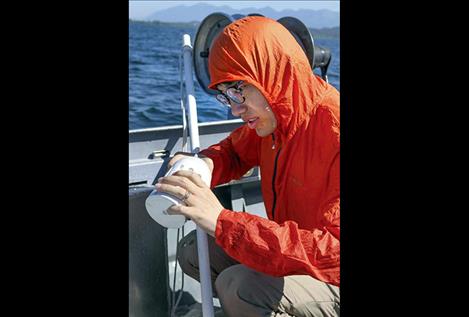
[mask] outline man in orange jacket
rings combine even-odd
[[[268,219],[251,214],[224,209],[210,188],[206,186],[197,174],[185,171],[160,179],[156,188],[185,199],[185,205],[173,206],[168,212],[184,215],[192,220],[214,238],[209,241],[212,278],[224,312],[229,316],[339,316],[340,306],[340,133],[339,92],[312,72],[306,55],[289,31],[276,21],[264,17],[253,16],[240,19],[228,25],[213,42],[209,55],[210,88],[219,90],[218,100],[230,107],[233,114],[247,123],[235,130],[225,139],[199,153],[212,171],[211,187],[242,177],[251,167],[260,166],[262,191]],[[181,240],[178,259],[181,267],[186,274],[199,279],[195,231]],[[183,155],[176,155],[169,163],[173,164]]]

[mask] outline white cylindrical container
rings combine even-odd
[[[170,215],[167,213],[167,209],[175,204],[178,205],[182,203],[179,197],[155,190],[148,196],[145,203],[147,211],[152,218],[161,225],[167,228],[179,228],[183,226],[187,219],[182,215]],[[169,176],[180,170],[187,170],[199,174],[203,181],[209,186],[211,181],[211,173],[209,168],[203,160],[197,157],[191,157],[187,156],[177,161],[168,171],[165,176]]]

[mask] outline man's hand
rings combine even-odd
[[[168,163],[168,170],[179,160],[185,157],[189,156],[193,157],[194,155],[193,153],[183,152],[176,152],[175,154]],[[203,155],[199,154],[197,154],[199,158],[203,160],[207,165],[209,168],[210,172],[213,172],[213,165],[214,167],[213,161],[209,158]]]
[[[180,214],[191,219],[208,234],[215,236],[216,223],[219,215],[224,208],[211,190],[204,182],[198,174],[191,171],[180,170],[171,176],[163,177],[159,179],[156,185],[157,190],[171,194],[183,200],[184,204],[179,205],[175,205],[167,209],[169,214]]]

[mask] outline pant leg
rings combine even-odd
[[[247,317],[262,316],[276,317],[285,316],[340,316],[340,299],[339,288],[315,279],[306,275],[299,275],[277,278],[253,270],[243,265],[235,265],[224,270],[217,278],[215,285],[225,316]]]
[[[199,265],[198,261],[197,240],[196,230],[193,230],[182,239],[181,240],[178,245],[178,262],[183,272],[198,281],[200,281]],[[222,248],[218,246],[212,236],[208,235],[207,237],[208,243],[210,266],[211,277],[212,281],[212,288],[215,294],[215,280],[222,271],[228,267],[239,263],[227,255]]]

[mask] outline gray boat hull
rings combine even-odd
[[[177,229],[167,229],[154,222],[146,211],[144,204],[146,197],[150,194],[157,179],[165,174],[168,158],[183,149],[183,126],[170,126],[160,128],[136,130],[129,131],[129,316],[135,317],[158,316],[170,316],[172,292],[179,290],[184,277],[184,291],[189,293],[197,302],[201,302],[200,283],[187,276],[181,276],[181,269],[177,266],[176,281],[176,286],[173,291],[174,268],[176,264]],[[265,217],[265,209],[261,194],[259,169],[255,168],[239,180],[218,186],[212,190],[225,208],[241,212],[245,211]],[[199,132],[201,149],[217,143],[224,138],[234,129],[244,124],[241,120],[228,120],[209,123],[199,124]],[[195,224],[189,220],[184,226],[185,235],[195,228]],[[215,305],[219,304],[215,299]]]

